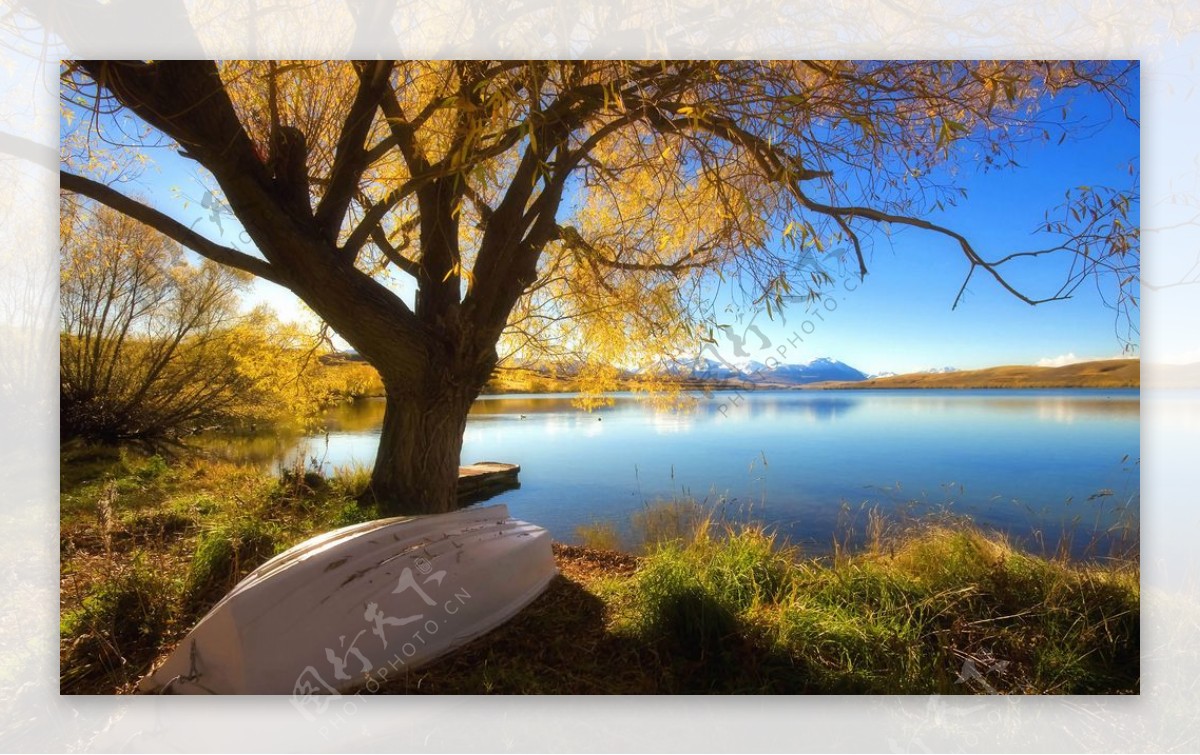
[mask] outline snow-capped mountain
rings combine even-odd
[[[659,367],[667,374],[678,377],[694,379],[723,380],[740,377],[742,372],[730,365],[707,358],[689,358],[675,357],[663,361]]]
[[[873,379],[882,378],[893,377],[897,375],[897,373],[889,371],[882,372],[866,375],[868,379]]]
[[[944,366],[942,367],[937,367],[924,370],[922,372],[926,374],[942,374],[960,371],[956,368],[951,366]]]
[[[827,381],[857,381],[866,379],[866,374],[833,358],[823,357],[799,364],[776,364],[769,366],[759,361],[750,361],[743,364],[727,363],[705,358],[689,359],[674,358],[661,365],[667,373],[680,377],[704,380],[741,380],[765,384],[799,385]]]
[[[796,385],[829,381],[858,381],[865,380],[867,376],[862,372],[842,362],[828,357],[821,357],[802,364],[783,364],[759,371],[750,378],[756,382],[777,383]]]

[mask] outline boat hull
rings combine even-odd
[[[322,694],[339,694],[375,681],[396,678],[476,638],[505,622],[545,590],[556,572],[549,535],[543,528],[510,518],[506,506],[499,505],[432,516],[388,519],[356,525],[314,537],[271,559],[246,577],[198,623],[169,658],[138,685],[142,691],[194,694],[287,694],[302,702]]]

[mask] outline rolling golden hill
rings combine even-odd
[[[947,373],[916,373],[852,382],[829,382],[814,384],[804,387],[815,389],[856,389],[995,388],[1140,388],[1140,359],[1111,359],[1078,363],[1062,367],[1043,367],[1023,365],[1003,366],[974,370],[966,370]]]

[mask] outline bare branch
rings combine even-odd
[[[793,190],[804,206],[814,211],[836,218],[858,218],[919,228],[946,236],[956,241],[967,258],[972,264],[983,269],[1008,292],[1027,304],[1034,305],[1062,299],[1058,296],[1036,299],[1024,294],[1007,281],[994,265],[982,259],[967,239],[959,233],[950,229],[923,219],[889,213],[866,207],[826,205],[810,199],[796,185]]]
[[[66,190],[90,197],[151,227],[208,259],[239,269],[283,286],[288,287],[287,278],[281,271],[264,261],[234,249],[213,242],[166,215],[121,193],[102,183],[64,171],[60,171],[60,185]]]
[[[696,251],[672,262],[662,263],[633,263],[609,258],[589,242],[582,237],[578,230],[572,226],[558,225],[555,230],[555,239],[561,240],[569,247],[583,252],[588,262],[612,269],[628,271],[663,272],[680,272],[684,270],[705,268],[710,266],[716,261],[712,256],[696,259]],[[705,247],[702,251],[709,251]]]
[[[947,236],[957,242],[970,263],[983,269],[1008,292],[1027,304],[1034,305],[1061,299],[1061,295],[1036,299],[1024,294],[1007,281],[994,265],[983,260],[964,236],[950,229],[923,219],[859,206],[839,206],[822,203],[810,198],[799,185],[802,180],[823,176],[824,172],[790,168],[784,164],[779,154],[764,140],[746,131],[730,121],[716,121],[704,118],[669,118],[659,113],[651,116],[658,124],[680,132],[692,129],[706,131],[733,141],[749,150],[768,176],[786,183],[792,193],[805,208],[832,218],[844,229],[848,228],[845,222],[848,217],[920,228]],[[859,254],[861,269],[866,271]],[[860,251],[855,243],[856,252]]]

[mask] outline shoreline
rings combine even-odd
[[[798,384],[730,378],[717,380],[680,379],[669,386],[681,391],[754,390],[853,390],[992,389],[1141,389],[1140,359],[1113,359],[1083,362],[1061,367],[1043,367],[1027,365],[1007,365],[971,370],[962,370],[940,373],[913,373],[851,381],[820,381]],[[492,384],[485,389],[485,394],[538,392],[547,393],[578,392],[578,386],[566,379],[538,375],[531,377],[542,390],[524,391],[517,382]],[[635,390],[640,381],[628,380],[617,381],[620,390]]]
[[[1103,548],[1079,561],[1052,550],[1039,555],[963,519],[876,519],[863,542],[821,557],[774,535],[768,526],[667,511],[643,525],[629,545],[595,527],[579,546],[559,540],[553,545],[560,572],[548,592],[492,633],[380,690],[389,693],[616,693],[769,692],[812,693],[989,692],[954,683],[964,652],[987,651],[1008,662],[1003,677],[988,676],[990,687],[1007,692],[1137,693],[1137,623],[1139,601],[1136,529],[1121,549]],[[60,459],[60,694],[126,693],[225,594],[258,564],[313,534],[380,518],[381,512],[357,503],[368,481],[361,471],[339,476],[273,474],[198,457],[171,459],[100,447],[63,453]],[[1084,637],[1070,628],[1088,626]]]
[[[781,382],[730,377],[718,379],[680,378],[670,381],[647,381],[628,376],[617,379],[610,390],[588,394],[574,378],[517,367],[498,368],[479,396],[557,394],[605,395],[624,392],[643,393],[681,393],[774,390],[786,391],[799,390],[919,390],[934,389],[1027,390],[1141,389],[1140,359],[1112,359],[1077,363],[1062,367],[1043,367],[1028,365],[1009,365],[941,373],[912,373],[852,381]],[[361,386],[341,394],[347,402],[365,398],[383,398],[382,385]],[[337,364],[329,363],[327,368],[340,369]]]
[[[818,383],[795,385],[748,383],[744,384],[709,384],[702,386],[682,386],[679,391],[684,394],[723,393],[783,392],[884,391],[893,392],[924,391],[1083,391],[1099,393],[1107,391],[1142,391],[1141,384],[1083,385],[1065,385],[1046,383],[1015,385],[881,385],[867,381],[852,383]],[[489,388],[481,392],[476,400],[515,397],[561,396],[565,397],[587,395],[576,387],[554,389],[528,390]],[[592,395],[609,396],[626,394],[633,395],[652,395],[648,391],[629,386],[624,386]],[[381,393],[369,393],[345,398],[337,404],[350,403],[362,400],[381,400],[387,397]]]

